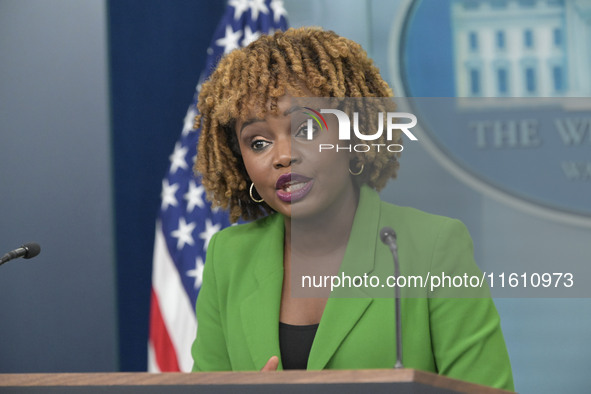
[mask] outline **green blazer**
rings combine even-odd
[[[280,302],[283,279],[283,249],[284,223],[282,215],[274,214],[251,223],[227,228],[213,236],[208,247],[203,282],[196,306],[198,325],[197,336],[192,348],[194,371],[260,370],[272,355],[280,356],[278,335]],[[417,297],[401,299],[403,347],[403,362],[405,367],[434,372],[454,378],[495,387],[513,390],[512,372],[496,309],[491,298],[440,298]],[[472,242],[464,225],[456,220],[382,202],[377,192],[363,185],[360,192],[360,200],[342,266],[348,275],[374,273],[392,266],[392,257],[389,250],[379,239],[379,231],[384,225],[396,229],[402,276],[413,267],[437,271],[442,267],[447,273],[464,271],[479,272],[473,260]],[[369,297],[365,289],[359,288],[347,293],[348,298],[329,297],[309,355],[308,370],[391,368],[395,362],[395,346],[394,299]]]

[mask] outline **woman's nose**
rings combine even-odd
[[[294,156],[294,152],[292,151],[291,138],[289,135],[284,138],[282,138],[275,143],[275,155],[273,164],[275,168],[282,168],[291,166],[296,160]]]

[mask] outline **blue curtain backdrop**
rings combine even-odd
[[[207,46],[225,7],[225,1],[163,0],[109,0],[108,5],[108,19],[111,90],[112,137],[116,251],[119,352],[119,371],[145,371],[147,364],[147,350],[151,270],[155,222],[162,180],[168,167],[168,159],[181,132],[187,107],[191,101],[201,70],[204,66]]]

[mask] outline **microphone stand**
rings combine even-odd
[[[396,234],[394,230],[388,227],[384,227],[380,232],[380,237],[383,243],[388,246],[392,254],[394,262],[394,271],[395,281],[394,285],[395,305],[395,315],[396,337],[396,362],[394,366],[395,369],[404,368],[402,362],[402,340],[401,317],[401,301],[400,289],[397,283],[400,274],[396,238]]]

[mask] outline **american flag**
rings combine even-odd
[[[225,211],[212,209],[205,197],[204,189],[199,178],[192,173],[200,130],[192,128],[197,111],[196,104],[201,84],[212,72],[220,58],[234,49],[247,45],[265,33],[271,34],[276,30],[283,30],[287,28],[286,11],[281,0],[230,0],[207,51],[206,66],[202,73],[191,104],[185,117],[181,136],[170,156],[170,168],[162,182],[161,205],[156,227],[153,263],[148,358],[148,372],[191,371],[193,363],[190,350],[197,328],[197,322],[195,314],[195,304],[201,284],[207,246],[214,233],[231,224]]]

